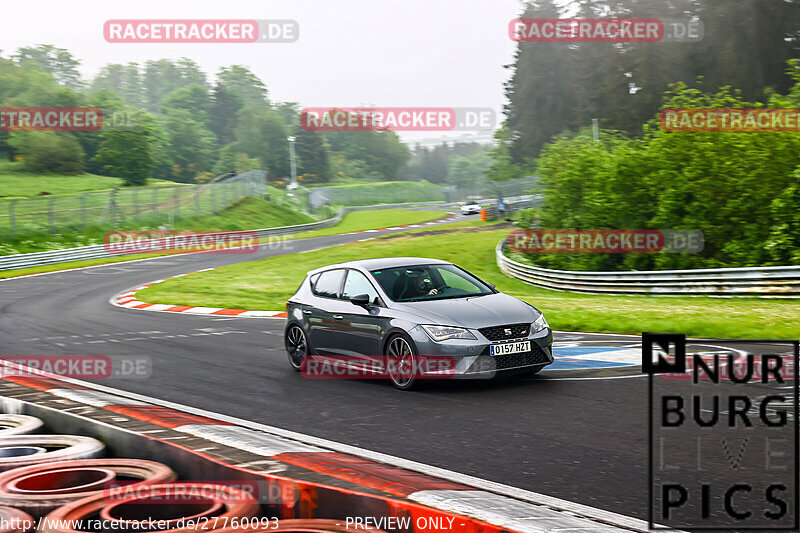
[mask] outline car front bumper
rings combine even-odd
[[[427,371],[420,375],[420,379],[459,379],[492,378],[499,374],[517,372],[541,368],[553,363],[552,345],[553,337],[551,328],[547,328],[523,338],[519,338],[508,341],[492,342],[485,338],[476,330],[470,330],[478,340],[464,340],[456,339],[439,342],[433,341],[419,325],[408,332],[413,339],[419,355],[451,361],[450,367],[440,371]],[[493,356],[489,355],[490,345],[531,340],[531,352]]]

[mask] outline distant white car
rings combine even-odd
[[[466,215],[479,214],[482,208],[477,202],[472,201],[466,203],[460,207],[462,215]]]

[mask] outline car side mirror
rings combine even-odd
[[[350,298],[350,302],[355,305],[364,306],[368,306],[370,302],[370,298],[368,294],[360,294],[354,296]]]

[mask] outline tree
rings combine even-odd
[[[573,42],[543,42],[519,43],[505,90],[508,102],[504,109],[507,137],[500,165],[492,174],[497,177],[512,169],[508,165],[526,166],[554,136],[590,125],[592,118],[599,119],[601,128],[642,136],[642,127],[660,107],[662,95],[673,83],[682,82],[693,88],[737,87],[745,100],[765,101],[765,90],[783,92],[791,87],[792,79],[782,70],[787,60],[796,57],[800,36],[800,0],[765,2],[758,0],[672,0],[665,2],[634,0],[575,0],[567,3],[554,0],[535,0],[526,3],[522,18],[553,18],[567,16],[591,18],[656,18],[664,20],[688,20],[692,18],[703,21],[703,39],[694,43],[646,42],[609,43]],[[665,30],[669,34],[673,28],[667,23]]]
[[[171,177],[178,181],[191,182],[197,173],[212,170],[216,149],[216,138],[210,130],[189,111],[182,109],[167,109],[162,118],[163,127],[166,133],[169,153],[172,163],[170,171]]]
[[[317,181],[321,181],[325,182],[330,180],[332,175],[329,163],[329,155],[324,139],[318,132],[306,130],[297,126],[294,134],[295,140],[295,148],[297,159],[297,171],[299,175],[312,175],[316,177]]]
[[[89,92],[92,94],[104,90],[109,90],[114,92],[125,101],[126,104],[133,107],[141,108],[145,105],[144,91],[140,69],[138,64],[133,61],[125,65],[119,64],[109,64],[104,66],[92,82]]]
[[[228,90],[237,93],[243,100],[245,104],[250,106],[269,105],[268,94],[267,88],[261,80],[246,67],[241,65],[234,65],[227,67],[222,67],[217,74],[217,84],[222,86]]]
[[[182,58],[175,62],[165,59],[146,62],[143,83],[145,94],[145,108],[154,114],[160,110],[164,98],[175,90],[192,85],[207,86],[206,77],[197,64],[188,58]]]
[[[101,142],[93,161],[102,167],[104,174],[123,178],[125,185],[132,186],[139,186],[144,185],[156,163],[153,152],[154,140],[151,129],[144,123],[141,127],[129,130],[113,129],[105,130],[100,134]]]
[[[531,167],[532,164],[525,165],[513,163],[511,158],[510,149],[511,141],[508,127],[505,123],[494,133],[495,144],[489,153],[491,160],[490,166],[487,170],[486,177],[491,181],[504,181],[521,177],[527,174],[526,167]]]
[[[448,183],[452,184],[460,190],[474,189],[482,182],[491,162],[488,155],[485,151],[480,151],[468,156],[455,155],[448,161]]]
[[[274,105],[275,110],[279,113],[286,125],[293,128],[300,124],[300,105],[296,102],[280,102]]]
[[[238,114],[235,131],[236,143],[236,151],[246,154],[250,157],[258,158],[271,175],[279,177],[286,177],[290,174],[289,163],[288,132],[280,116],[276,112],[265,107],[257,106],[245,106]]]
[[[245,153],[241,152],[237,152],[237,143],[230,143],[222,148],[213,170],[214,175],[220,175],[232,172],[240,173],[255,169],[259,169],[262,165],[258,158],[251,158]]]
[[[348,159],[353,161],[358,160],[365,164],[371,177],[385,179],[396,179],[401,168],[411,157],[410,151],[406,145],[402,143],[395,132],[381,130],[370,130],[366,131],[338,131],[328,132],[324,134],[332,152],[339,152]]]
[[[165,97],[160,110],[162,114],[168,114],[170,110],[175,109],[184,110],[191,114],[196,121],[200,122],[208,127],[210,124],[209,114],[212,104],[208,93],[205,87],[197,84],[194,84],[187,87],[177,89]]]
[[[26,68],[37,68],[49,74],[60,84],[73,90],[78,91],[84,86],[78,68],[81,62],[74,58],[68,50],[44,44],[34,46],[19,48],[13,58],[17,63]]]
[[[217,137],[218,141],[220,145],[226,145],[232,143],[235,139],[234,131],[238,111],[243,107],[244,101],[238,93],[230,91],[218,83],[215,87],[212,98],[213,102],[209,111],[210,121],[210,127]]]

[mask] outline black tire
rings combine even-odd
[[[411,365],[411,369],[414,368],[413,363],[418,354],[412,340],[406,334],[395,334],[390,337],[385,346],[386,363],[396,369],[404,369]],[[388,372],[391,383],[399,390],[408,391],[419,387],[421,381],[411,375],[400,375],[390,369]]]
[[[305,332],[298,324],[292,324],[286,329],[285,336],[285,346],[290,364],[295,371],[300,372],[302,368],[303,361],[309,354],[308,344]]]

